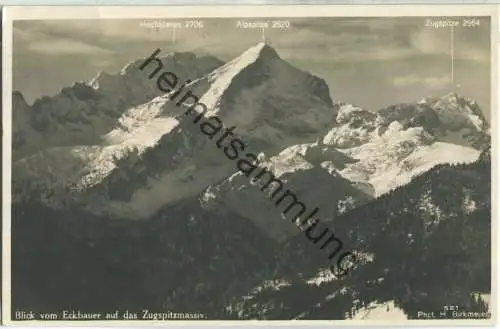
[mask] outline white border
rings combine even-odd
[[[495,170],[498,162],[497,142],[498,116],[497,110],[499,102],[497,98],[499,72],[498,67],[498,19],[500,8],[492,5],[475,6],[471,5],[406,5],[402,6],[390,5],[365,6],[357,5],[325,5],[319,6],[293,5],[283,6],[274,5],[270,6],[169,6],[154,7],[140,6],[89,6],[76,8],[68,6],[49,7],[41,6],[7,6],[2,9],[3,20],[2,24],[3,38],[3,132],[3,199],[3,276],[2,317],[5,324],[19,326],[49,325],[54,326],[103,326],[160,324],[177,325],[251,325],[338,325],[342,326],[393,325],[400,324],[411,325],[491,325],[496,322],[497,296],[497,263],[494,257],[499,255],[496,253],[497,221],[498,208],[496,203],[498,190],[498,174]],[[423,16],[491,16],[492,39],[491,48],[491,115],[493,171],[492,206],[492,295],[491,303],[492,318],[485,320],[410,320],[399,322],[390,321],[346,320],[254,321],[250,320],[234,321],[214,321],[210,320],[196,321],[129,321],[125,320],[113,321],[11,321],[10,288],[11,280],[10,273],[11,255],[10,251],[11,189],[11,156],[12,84],[12,21],[18,19],[28,20],[45,19],[131,19],[184,17],[316,17],[355,17]]]

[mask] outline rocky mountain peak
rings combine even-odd
[[[255,47],[260,50],[259,51],[260,58],[267,59],[276,59],[280,58],[275,48],[273,48],[269,43],[263,42],[259,42]]]

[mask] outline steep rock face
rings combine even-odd
[[[372,112],[346,104],[332,104],[323,81],[288,65],[267,45],[259,44],[231,62],[189,83],[184,90],[191,90],[209,107],[206,116],[218,114],[227,126],[236,125],[235,135],[245,140],[246,152],[258,153],[258,159],[311,209],[319,207],[318,217],[328,223],[349,249],[359,254],[357,268],[350,278],[338,280],[326,268],[328,254],[306,239],[281,213],[286,204],[279,208],[269,198],[270,191],[260,191],[266,180],[252,180],[236,170],[236,162],[228,160],[214,140],[203,134],[193,115],[183,115],[194,99],[176,104],[181,97],[171,100],[173,93],[157,96],[152,88],[147,100],[121,111],[92,145],[48,147],[23,157],[13,163],[13,221],[16,233],[14,285],[21,293],[14,304],[45,311],[78,305],[85,309],[102,311],[105,306],[204,312],[211,318],[310,319],[343,319],[353,308],[391,300],[408,315],[417,310],[435,310],[451,302],[475,306],[466,298],[472,290],[487,291],[490,271],[486,255],[490,250],[490,154],[479,154],[478,140],[488,139],[486,126],[473,102],[454,95]],[[91,100],[106,89],[133,94],[134,84],[124,85],[103,75],[88,86],[67,92],[71,95]],[[29,116],[18,110],[19,123],[30,122]],[[477,164],[450,166],[442,163],[472,162],[479,157]],[[15,99],[18,108],[27,108],[19,94]],[[128,103],[132,97],[120,95],[116,98]],[[66,292],[76,288],[70,301]],[[227,277],[237,278],[228,284]]]
[[[128,64],[119,74],[113,74],[101,73],[89,83],[78,82],[70,87],[65,87],[55,96],[45,96],[38,99],[30,106],[16,100],[20,98],[17,92],[13,94],[13,113],[20,112],[26,112],[26,120],[13,120],[14,130],[19,132],[17,140],[13,152],[13,158],[18,159],[32,154],[42,149],[58,146],[92,145],[101,143],[101,136],[111,130],[116,125],[118,120],[128,108],[143,104],[154,97],[163,94],[156,86],[156,80],[147,78],[147,74],[138,69],[145,59],[141,59]],[[197,79],[224,63],[214,57],[197,57],[191,53],[174,53],[164,57],[160,57],[165,69],[170,70],[182,78]],[[23,123],[28,120],[30,124]]]
[[[439,165],[414,179],[408,184],[336,218],[335,226],[338,236],[342,236],[358,254],[358,267],[348,278],[337,279],[325,269],[325,263],[303,260],[317,257],[317,250],[307,249],[300,239],[293,238],[280,256],[283,261],[277,267],[273,276],[258,284],[245,295],[231,300],[228,307],[235,318],[270,320],[288,318],[307,320],[358,319],[362,316],[370,320],[369,314],[377,304],[385,304],[383,314],[388,321],[397,314],[398,319],[418,319],[418,311],[430,312],[441,307],[445,299],[472,312],[488,312],[488,305],[484,302],[491,293],[491,162],[489,150],[485,150],[475,163],[456,165]],[[294,268],[299,278],[289,274],[288,268]],[[313,268],[317,270],[313,276],[310,271]],[[483,301],[473,295],[482,295]],[[454,318],[450,311],[447,318]]]
[[[425,99],[417,103],[400,104],[388,107],[377,112],[372,112],[347,104],[340,106],[337,116],[337,124],[323,137],[323,143],[337,149],[355,160],[340,171],[341,175],[350,181],[371,185],[375,196],[383,194],[399,186],[406,184],[415,176],[441,163],[465,163],[475,161],[479,155],[480,151],[489,138],[488,125],[476,102],[453,93],[439,98]]]
[[[28,143],[28,141],[38,141],[40,138],[40,134],[35,130],[31,128],[32,122],[31,117],[30,106],[26,102],[23,96],[20,92],[13,92],[12,95],[12,119],[13,123],[12,128],[12,147],[14,150],[18,149],[22,147]]]
[[[89,146],[70,148],[59,148],[24,159],[15,165],[19,190],[25,190],[25,180],[48,191],[42,194],[66,195],[65,202],[80,205],[92,211],[120,217],[147,218],[163,205],[196,195],[208,186],[232,174],[235,170],[235,163],[227,159],[215,143],[200,131],[200,124],[213,114],[218,115],[226,127],[236,126],[234,134],[242,139],[249,150],[266,152],[270,154],[300,140],[312,140],[319,134],[326,133],[329,120],[334,117],[332,104],[327,87],[323,80],[295,68],[278,57],[274,49],[265,44],[258,44],[227,64],[222,66],[206,76],[192,81],[184,87],[185,93],[176,97],[174,91],[128,110],[116,120],[115,128],[104,135],[99,135],[100,143]],[[193,114],[184,114],[197,99],[206,106],[208,111],[200,122],[196,122]],[[55,178],[48,167],[65,165],[64,177]],[[109,87],[104,76],[93,83],[96,92]],[[43,161],[54,162],[60,152],[67,154],[60,157],[68,158],[69,163],[42,165]],[[80,154],[72,162],[70,154]],[[197,97],[185,96],[188,90]],[[24,171],[34,171],[25,176]],[[42,156],[48,152],[50,157]],[[37,157],[45,158],[42,162]]]

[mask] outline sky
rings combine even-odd
[[[426,17],[396,17],[372,18],[340,17],[336,18],[277,18],[277,20],[289,20],[289,28],[265,28],[264,33],[280,56],[295,66],[323,78],[329,86],[332,99],[351,103],[373,111],[395,103],[417,101],[423,97],[443,95],[451,91],[475,99],[489,118],[490,96],[490,23],[488,18],[479,18],[479,27],[462,27],[462,18],[446,18],[461,21],[455,29],[426,27]],[[63,87],[71,85],[77,81],[90,81],[100,70],[115,74],[130,61],[149,56],[158,47],[165,54],[172,51],[191,51],[200,55],[210,54],[226,61],[232,59],[262,39],[262,29],[236,28],[237,18],[203,19],[203,28],[176,28],[174,32],[168,24],[186,23],[181,19],[159,21],[163,28],[150,28],[151,20],[72,20],[14,21],[13,48],[13,89],[21,91],[29,103],[43,95],[54,95]],[[245,21],[264,21],[246,17]],[[264,19],[269,22],[275,19]]]

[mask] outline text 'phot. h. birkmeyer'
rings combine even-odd
[[[370,9],[370,17],[363,17],[360,7],[247,7],[129,7],[100,9],[98,18],[91,9],[71,14],[71,7],[33,8],[5,7],[4,44],[9,53],[4,121],[9,138],[7,167],[12,176],[3,193],[9,216],[3,220],[10,238],[5,244],[3,317],[9,323],[28,325],[54,321],[76,321],[130,323],[221,320],[343,320],[339,324],[404,323],[413,320],[484,324],[492,322],[492,231],[491,144],[495,103],[492,93],[494,68],[492,34],[497,23],[494,8],[457,6],[413,11],[411,7]]]

